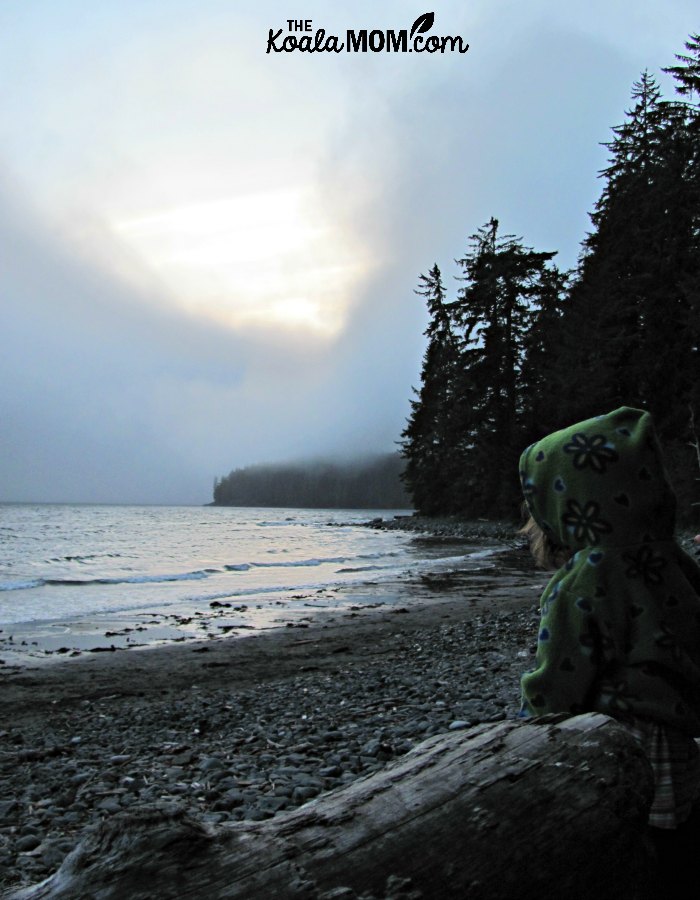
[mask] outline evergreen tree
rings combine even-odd
[[[427,275],[420,275],[417,294],[425,298],[431,320],[425,333],[428,343],[423,359],[420,390],[416,391],[417,399],[411,401],[412,410],[406,427],[402,434],[402,453],[407,461],[403,477],[418,511],[428,515],[447,511],[450,506],[450,495],[455,474],[453,419],[455,377],[459,360],[458,344],[452,330],[451,309],[447,301],[439,267],[436,263]]]
[[[700,34],[692,34],[684,46],[689,54],[676,54],[679,65],[668,67],[663,70],[675,77],[677,94],[688,99],[684,101],[670,101],[665,105],[671,110],[677,124],[676,131],[685,163],[683,178],[683,195],[686,253],[684,269],[679,274],[678,281],[687,305],[689,329],[688,341],[693,362],[691,368],[691,400],[695,405],[700,399],[700,365],[698,361],[700,354]],[[695,415],[696,421],[700,420],[700,412]]]
[[[697,107],[700,100],[700,34],[696,33],[691,35],[684,45],[689,54],[676,54],[676,58],[681,64],[663,68],[662,71],[672,75],[676,81],[676,90],[679,95],[688,98],[688,103]]]
[[[561,277],[549,264],[556,253],[533,251],[511,235],[498,237],[498,220],[493,218],[470,238],[470,251],[459,261],[466,284],[459,292],[454,312],[462,331],[462,352],[456,392],[461,401],[454,425],[459,429],[460,473],[454,492],[454,503],[462,510],[479,515],[503,515],[512,512],[517,492],[517,462],[531,420],[529,392],[536,382],[532,367],[527,365],[528,334],[543,307],[551,308]],[[547,341],[543,326],[539,333],[540,343]],[[537,344],[531,341],[530,348],[535,353]]]
[[[685,165],[682,180],[682,193],[679,199],[682,203],[684,228],[683,239],[684,256],[676,272],[677,289],[685,312],[685,330],[683,335],[684,365],[687,370],[683,395],[678,397],[672,405],[674,411],[667,448],[674,485],[686,502],[681,507],[681,514],[689,520],[700,521],[700,475],[698,445],[700,414],[700,34],[693,34],[685,44],[688,54],[676,54],[678,64],[662,70],[672,75],[676,83],[677,98],[664,104],[676,123],[676,140]]]
[[[543,271],[538,285],[539,289],[532,299],[530,325],[523,340],[524,356],[522,375],[520,416],[526,444],[531,443],[559,428],[569,420],[570,412],[569,394],[571,373],[562,354],[562,347],[566,345],[565,318],[569,304],[569,273],[561,272],[553,265]]]
[[[537,253],[511,236],[499,237],[495,218],[471,237],[468,253],[459,261],[465,283],[454,303],[447,303],[437,266],[420,282],[432,316],[420,388],[404,437],[408,484],[421,511],[501,516],[510,511],[519,493],[514,481],[516,458],[524,445],[554,429],[623,404],[646,407],[653,413],[686,511],[694,504],[700,519],[700,481],[697,470],[700,423],[700,35],[692,34],[676,64],[665,69],[676,81],[677,98],[665,101],[654,78],[646,71],[632,87],[632,105],[605,145],[610,153],[601,194],[591,215],[592,231],[585,239],[573,283],[550,263],[554,253]]]
[[[567,339],[563,348],[572,372],[585,373],[585,377],[571,386],[572,419],[623,403],[648,407],[656,416],[662,432],[666,426],[669,413],[668,395],[686,396],[689,390],[690,306],[682,283],[688,270],[692,213],[686,194],[688,140],[683,119],[676,108],[663,103],[654,78],[645,72],[631,91],[634,104],[623,124],[613,128],[614,138],[606,144],[611,153],[608,167],[601,174],[606,184],[591,216],[594,229],[586,238],[566,322]]]
[[[687,471],[696,467],[689,450],[691,410],[697,423],[700,409],[700,131],[698,110],[700,61],[700,37],[694,34],[686,45],[689,54],[677,56],[679,64],[666,69],[676,80],[678,97],[664,101],[654,78],[645,72],[632,88],[632,105],[623,124],[613,128],[608,167],[603,170],[604,188],[591,216],[593,230],[585,240],[577,274],[567,306],[562,335],[562,363],[572,374],[569,396],[571,407],[568,422],[623,404],[641,406],[653,412],[686,511],[698,484],[689,482]]]

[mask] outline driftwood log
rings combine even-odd
[[[486,725],[431,738],[382,771],[265,822],[242,822],[208,829],[176,811],[158,808],[117,815],[86,835],[54,875],[42,883],[9,895],[14,898],[98,898],[102,900],[145,900],[151,898],[235,898],[239,900],[375,898],[526,900],[548,896],[626,900],[648,897],[652,868],[645,825],[652,792],[652,772],[633,739],[616,723],[602,715],[589,714],[563,720]]]

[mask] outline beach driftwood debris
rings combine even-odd
[[[174,809],[157,807],[117,815],[87,834],[55,874],[43,882],[8,895],[13,898],[97,898],[108,900],[159,898],[238,898],[242,900],[301,898],[316,900],[467,898],[471,900],[527,900],[552,895],[570,898],[648,898],[653,871],[645,825],[653,789],[651,770],[636,743],[615,721],[596,713],[567,718],[553,717],[535,722],[502,722],[435,736],[381,771],[264,822],[241,822],[207,828]]]

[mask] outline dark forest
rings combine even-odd
[[[675,95],[664,99],[655,77],[645,71],[632,88],[630,107],[604,146],[609,150],[608,166],[600,173],[603,188],[590,217],[592,226],[582,245],[576,269],[561,272],[554,263],[555,252],[537,252],[512,235],[503,234],[495,217],[472,234],[458,264],[458,290],[449,296],[438,264],[420,277],[417,293],[425,299],[430,317],[420,382],[403,436],[402,451],[406,461],[405,481],[417,510],[426,515],[514,517],[520,500],[516,466],[523,447],[552,431],[623,405],[645,408],[653,413],[684,522],[700,518],[700,46],[700,35],[692,35],[673,66],[661,70],[673,76]]]

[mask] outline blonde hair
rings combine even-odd
[[[530,551],[537,565],[544,569],[558,569],[566,563],[571,555],[571,551],[568,547],[558,544],[543,531],[526,508],[525,512],[529,517],[518,533],[523,535],[528,539]]]

